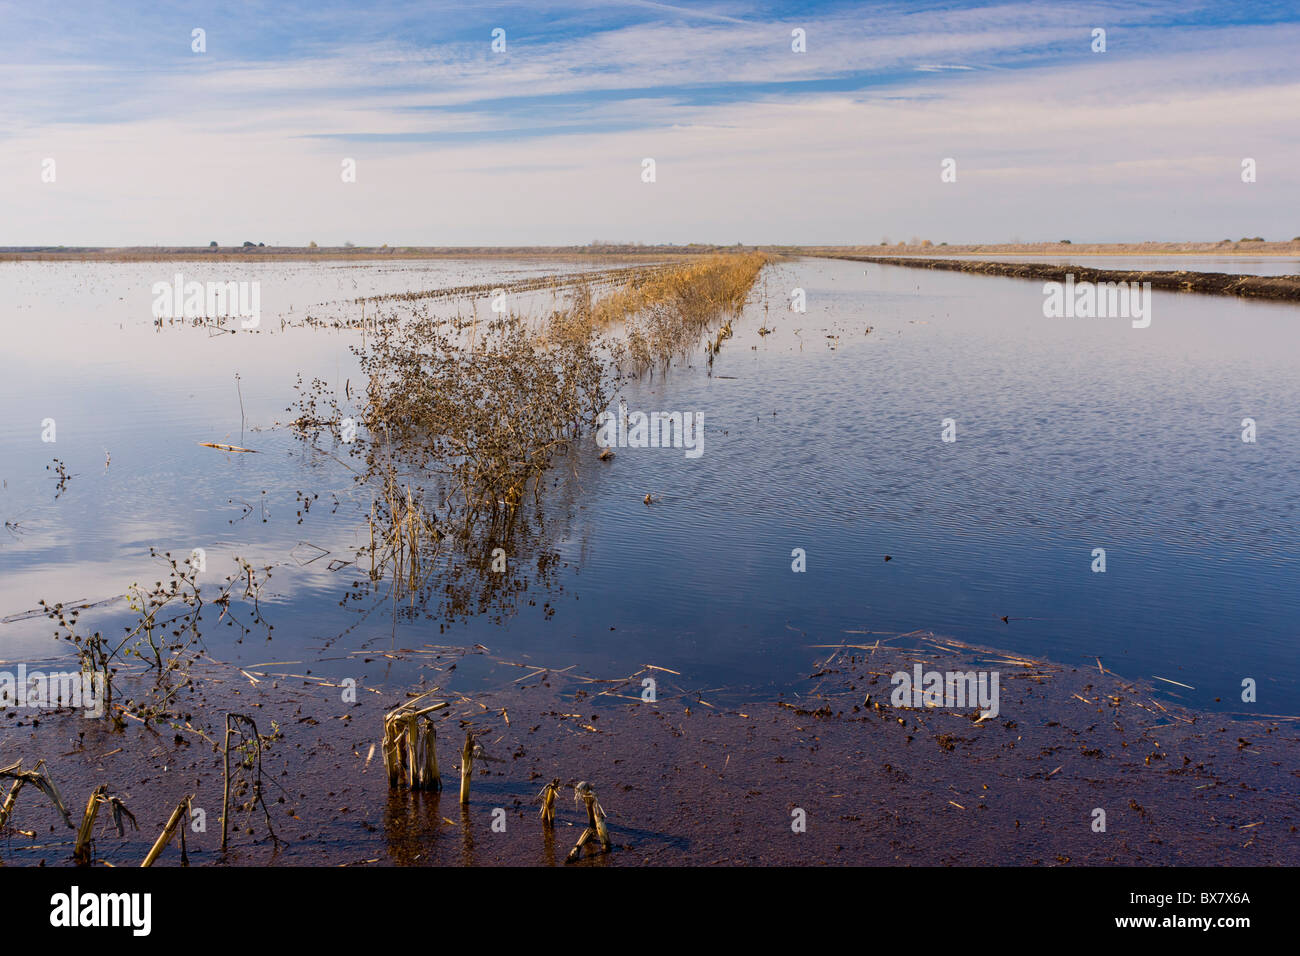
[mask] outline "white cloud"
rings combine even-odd
[[[200,69],[163,88],[133,87],[115,109],[133,117],[109,123],[41,123],[10,97],[2,108],[22,114],[0,160],[0,201],[6,210],[5,244],[197,243],[248,236],[274,243],[506,244],[582,242],[600,234],[654,241],[852,242],[912,234],[951,241],[1027,236],[1129,238],[1116,204],[1160,224],[1177,208],[1179,228],[1217,238],[1232,231],[1280,235],[1300,193],[1293,161],[1300,74],[1292,63],[1300,33],[1294,25],[1225,29],[1210,35],[1134,31],[1114,54],[1013,69],[953,69],[1087,31],[1019,6],[941,16],[936,33],[912,36],[909,16],[809,25],[810,54],[790,54],[784,25],[645,26],[580,37],[501,63],[486,53],[420,51],[392,44],[352,49],[308,62]],[[753,91],[740,102],[699,102],[666,83],[813,79],[884,63],[912,78],[858,93]],[[486,141],[400,142],[313,138],[323,134],[392,135],[485,133],[543,125],[597,127],[600,132]],[[605,93],[643,88],[655,91],[500,110],[494,101],[511,96]],[[102,71],[75,65],[55,72],[54,84],[94,83]],[[1260,181],[1247,188],[1237,174],[1244,155],[1260,161]],[[360,160],[359,183],[341,184],[338,164],[345,155]],[[58,184],[39,183],[40,158],[58,158]],[[940,184],[939,160],[958,159],[958,183]],[[657,158],[659,182],[640,183],[640,159]],[[11,67],[0,69],[4,83],[31,84]],[[456,104],[454,112],[419,107]]]

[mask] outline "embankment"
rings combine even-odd
[[[1075,283],[1150,283],[1152,289],[1300,302],[1300,276],[1263,276],[1208,272],[1125,270],[1097,269],[1075,264],[1031,263],[879,256],[827,256],[834,258],[913,268],[936,269],[983,275],[1004,276],[1044,282],[1049,281],[1063,282],[1071,274]]]

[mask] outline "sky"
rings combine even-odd
[[[0,2],[0,245],[307,245],[559,245],[591,242],[861,244],[918,239],[945,242],[1291,239],[1300,229],[1300,3],[1136,2],[853,3],[641,2],[388,2],[60,3]],[[1246,159],[1254,160],[1254,182],[1242,182]]]

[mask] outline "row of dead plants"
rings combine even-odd
[[[690,351],[721,318],[739,313],[768,257],[760,253],[711,256],[674,270],[648,277],[599,300],[592,308],[592,319],[602,325],[623,321],[626,331],[616,346],[619,364],[638,375],[657,366],[666,367],[673,357]]]
[[[322,380],[299,381],[292,425],[299,436],[315,445],[327,434],[336,442],[329,454],[348,466],[371,494],[369,556],[371,580],[393,578],[396,592],[417,593],[444,541],[507,540],[526,506],[539,505],[543,475],[595,425],[596,416],[608,407],[616,374],[667,366],[672,357],[698,344],[713,324],[741,310],[767,258],[760,254],[732,254],[631,271],[611,285],[578,284],[557,307],[538,321],[511,314],[470,321],[437,313],[424,303],[403,303],[401,316],[376,317],[363,342],[353,348],[367,383],[356,397],[349,382],[341,395]]]

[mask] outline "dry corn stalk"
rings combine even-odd
[[[587,782],[581,781],[575,787],[575,802],[585,802],[588,815],[588,825],[566,859],[566,863],[574,862],[579,859],[584,846],[593,836],[598,839],[605,854],[611,850],[611,844],[606,823],[606,814],[597,799],[595,792]]]
[[[467,805],[470,801],[470,794],[473,760],[475,753],[475,749],[472,732],[467,731],[464,747],[461,754],[462,758],[460,768],[461,783],[460,792],[460,804]]]
[[[424,708],[416,708],[418,698],[388,712],[384,719],[383,754],[391,788],[397,788],[404,782],[409,789],[441,790],[441,782],[436,753],[436,729],[430,715],[449,706],[446,702],[438,702]]]
[[[24,784],[23,780],[20,779],[15,781],[4,802],[0,807],[0,828],[4,827],[8,820],[16,801],[17,796]]]
[[[79,866],[88,865],[91,861],[91,842],[95,822],[101,805],[108,804],[112,811],[114,825],[120,837],[125,835],[124,820],[129,820],[133,827],[138,830],[138,825],[134,816],[118,797],[107,794],[107,784],[102,784],[93,791],[88,801],[77,836],[73,854],[74,862]]]
[[[543,826],[549,829],[554,827],[556,800],[561,780],[556,778],[542,789],[538,796],[542,803],[540,814]]]
[[[172,839],[194,796],[190,794],[180,802],[167,821],[160,835],[141,864],[142,868],[151,867]],[[182,846],[182,862],[186,862],[184,828],[180,826]]]
[[[15,781],[0,811],[0,827],[6,823],[12,811],[21,787],[26,784],[34,785],[45,794],[61,814],[69,828],[75,828],[68,810],[57,788],[48,774],[43,760],[38,761],[35,768],[29,771],[23,771],[21,759],[13,764],[0,769],[0,779],[9,778]]]
[[[89,843],[95,820],[102,797],[106,790],[106,785],[101,785],[92,792],[88,802],[77,835],[73,856],[77,865],[85,865],[89,863]]]

